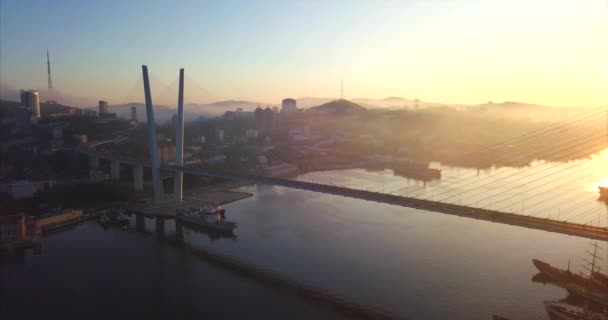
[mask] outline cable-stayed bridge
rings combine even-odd
[[[597,185],[584,185],[588,182],[608,177],[607,164],[598,153],[607,147],[607,132],[608,117],[606,108],[598,108],[582,113],[560,122],[554,123],[503,142],[466,155],[462,160],[463,165],[451,167],[438,184],[429,183],[423,188],[416,183],[411,184],[404,179],[391,179],[361,183],[347,179],[328,179],[329,175],[317,174],[305,175],[295,179],[272,177],[262,170],[249,150],[231,155],[234,159],[221,168],[201,167],[187,167],[179,163],[172,165],[116,154],[106,154],[99,150],[79,147],[77,151],[91,156],[93,166],[99,165],[99,157],[111,160],[111,171],[113,178],[120,174],[120,162],[134,167],[134,185],[136,190],[143,190],[143,167],[151,167],[153,174],[176,172],[195,175],[245,181],[324,193],[402,206],[573,235],[597,239],[608,240],[607,223],[601,222],[608,217],[605,203],[597,200]],[[466,167],[482,167],[491,172],[481,174],[477,170]],[[177,136],[183,135],[183,122],[179,122]],[[149,134],[150,145],[155,145],[155,134]],[[152,99],[146,99],[148,110],[152,109]],[[151,111],[147,116],[152,116],[147,123],[154,123]],[[156,190],[154,194],[163,194],[162,190]],[[155,126],[147,126],[151,131]]]

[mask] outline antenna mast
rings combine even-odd
[[[343,100],[344,100],[343,84],[343,79],[341,79],[341,90],[340,99]]]
[[[47,48],[47,65],[48,83],[48,87],[49,93],[52,89],[52,85],[51,70],[50,62],[49,53],[48,49]]]

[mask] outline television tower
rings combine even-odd
[[[49,52],[47,48],[47,64],[48,82],[48,86],[49,94],[52,90],[52,86],[51,69],[50,63]]]
[[[343,79],[341,79],[341,89],[340,100],[344,100],[343,84]]]

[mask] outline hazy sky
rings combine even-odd
[[[547,0],[371,1],[350,0],[342,1],[164,1],[0,0],[0,82],[11,87],[44,89],[46,85],[45,49],[51,50],[54,86],[65,93],[118,103],[143,98],[141,87],[141,64],[147,64],[152,75],[165,83],[152,88],[157,96],[165,89],[171,97],[177,92],[166,88],[177,80],[179,66],[187,69],[186,103],[223,99],[246,99],[274,103],[285,97],[339,97],[340,78],[344,78],[346,98],[400,96],[438,102],[467,103],[510,100],[561,106],[588,105],[606,105],[608,89],[608,9],[606,0],[566,1]]]

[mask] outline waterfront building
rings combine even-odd
[[[21,180],[14,182],[9,185],[7,190],[12,199],[25,199],[32,198],[36,192],[36,188],[34,184],[30,181],[24,180]]]
[[[298,172],[297,165],[284,162],[274,165],[270,166],[266,166],[265,169],[267,175],[273,177],[284,177],[292,175],[297,173]]]
[[[18,213],[20,214],[5,216],[0,216],[0,243],[6,243],[25,240],[27,236],[27,222],[28,218],[25,213]]]

